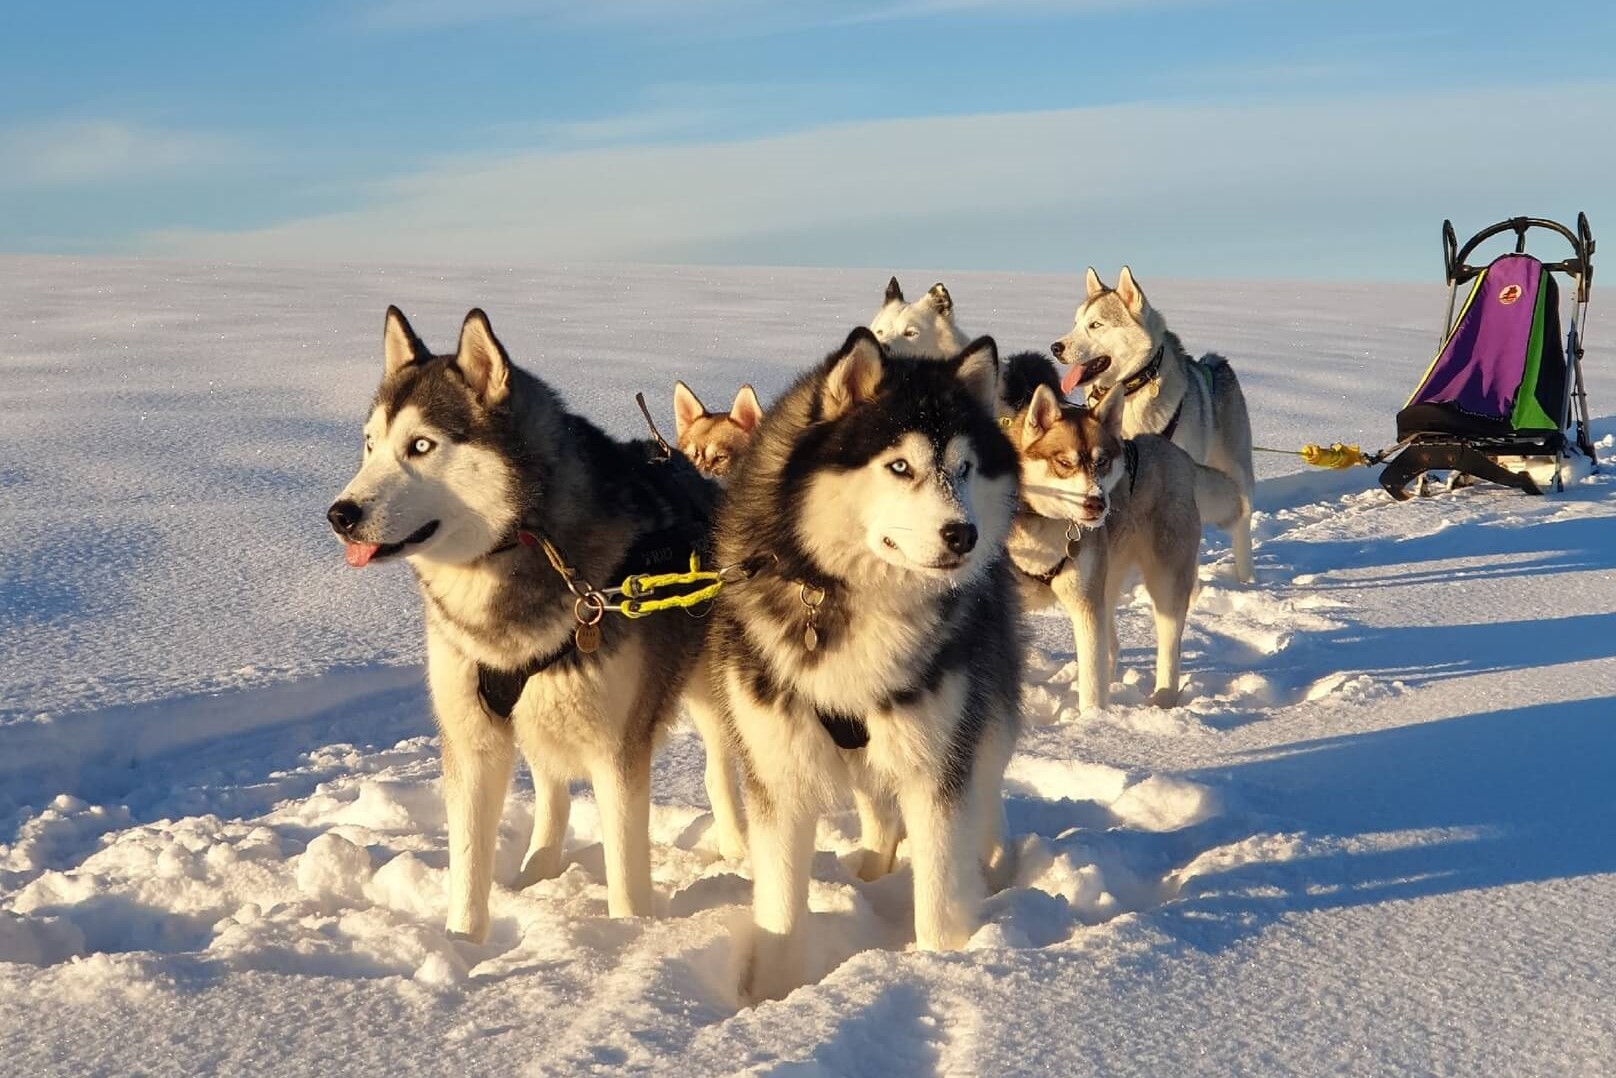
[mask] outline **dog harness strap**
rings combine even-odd
[[[677,524],[644,534],[629,548],[616,572],[605,579],[615,585],[630,575],[648,575],[688,568],[692,547],[689,530]]]
[[[1171,441],[1181,418],[1183,407],[1183,399],[1181,398],[1178,406],[1165,428],[1160,432],[1160,436]]]
[[[556,665],[575,650],[573,638],[569,635],[562,647],[552,654],[533,660],[517,671],[498,670],[482,664],[477,666],[479,694],[488,710],[500,719],[508,720],[528,681],[534,676]]]
[[[1022,575],[1043,585],[1050,585],[1070,561],[1069,557],[1064,557],[1045,573],[1039,574],[1018,568],[1017,571]]]
[[[529,680],[560,662],[576,651],[575,639],[571,635],[555,653],[535,659],[517,671],[504,671],[478,664],[479,695],[490,712],[502,719],[509,719]],[[644,534],[632,545],[611,579],[621,580],[632,572],[657,572],[679,563],[678,559],[690,557],[686,530],[676,525]],[[527,545],[519,542],[511,545]]]
[[[863,720],[844,714],[819,710],[817,714],[818,719],[838,748],[846,750],[854,750],[864,748],[869,743],[869,732]]]

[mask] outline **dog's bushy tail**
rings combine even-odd
[[[1203,522],[1222,528],[1228,528],[1248,513],[1249,509],[1246,498],[1237,482],[1224,472],[1207,466],[1196,464],[1194,496],[1197,507]]]

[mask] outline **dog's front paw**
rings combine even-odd
[[[748,843],[744,833],[734,827],[725,827],[715,823],[714,828],[714,840],[720,856],[726,861],[744,861],[748,854]]]
[[[559,846],[535,851],[526,859],[513,884],[515,889],[521,890],[539,882],[555,878],[561,874],[563,863],[563,853]]]
[[[1018,861],[1018,849],[1009,841],[999,841],[992,855],[984,860],[982,865],[984,881],[990,894],[995,894],[1008,888],[1014,882]]]
[[[1170,709],[1179,705],[1180,693],[1179,689],[1163,688],[1155,691],[1150,698],[1150,703],[1154,706],[1161,709]]]
[[[893,869],[893,859],[877,849],[862,849],[857,856],[856,876],[863,882],[873,882],[889,874]]]
[[[452,940],[480,945],[487,941],[490,929],[489,918],[485,915],[480,918],[469,916],[451,916],[446,925],[446,933]]]
[[[754,928],[747,954],[742,964],[739,994],[744,1005],[753,1006],[766,1001],[783,999],[802,984],[803,979],[795,953],[794,941],[790,937]]]

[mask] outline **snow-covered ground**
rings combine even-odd
[[[1394,505],[1365,472],[1301,474],[1296,458],[1261,456],[1256,586],[1233,584],[1215,533],[1186,642],[1187,704],[1167,713],[1140,706],[1152,641],[1140,599],[1124,612],[1126,686],[1106,714],[1075,715],[1067,626],[1039,618],[1024,742],[1007,778],[1019,871],[964,954],[910,953],[907,874],[863,885],[844,864],[857,836],[851,812],[825,820],[811,901],[823,979],[778,1003],[740,1010],[732,987],[749,892],[746,865],[722,861],[708,840],[699,742],[682,730],[659,757],[653,818],[658,918],[610,921],[590,795],[577,791],[569,867],[558,880],[494,895],[495,929],[486,946],[453,942],[442,932],[445,839],[415,597],[403,568],[348,571],[321,515],[357,459],[357,427],[380,367],[381,311],[399,302],[431,344],[447,348],[467,306],[483,305],[515,356],[617,434],[638,433],[633,390],[666,404],[676,376],[716,400],[750,379],[766,399],[876,307],[884,272],[619,268],[488,271],[263,268],[0,258],[0,1074],[440,1074],[447,1073],[1262,1075],[1295,1074],[1610,1075],[1616,1057],[1616,475],[1594,476],[1542,500],[1485,487]],[[1231,355],[1245,383],[1260,444],[1390,440],[1393,415],[1431,354],[1442,309],[1438,287],[1151,282],[1144,285],[1191,347]],[[1067,329],[1080,278],[948,275],[965,326],[1014,347],[1041,347]],[[1595,416],[1607,416],[1616,388],[1597,318],[1587,361]],[[501,840],[507,877],[513,875],[532,796],[519,781]],[[1595,428],[1616,456],[1616,419]]]

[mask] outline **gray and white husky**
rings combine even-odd
[[[1040,384],[1008,428],[1020,458],[1023,508],[1010,535],[1009,548],[1031,606],[1058,601],[1072,619],[1079,671],[1079,702],[1082,709],[1105,708],[1118,652],[1114,612],[1129,572],[1139,570],[1154,610],[1157,644],[1154,703],[1167,708],[1178,700],[1181,638],[1197,582],[1203,503],[1215,514],[1230,516],[1243,503],[1237,486],[1225,474],[1195,463],[1185,452],[1158,435],[1123,439],[1122,394],[1110,394],[1091,410],[1064,402],[1050,384]]]
[[[579,633],[578,611],[592,618],[539,546],[547,540],[582,581],[599,588],[616,584],[631,571],[685,567],[693,545],[702,545],[717,491],[682,456],[660,461],[649,443],[619,443],[567,409],[546,383],[512,365],[481,310],[467,314],[455,354],[432,355],[395,307],[385,317],[383,376],[363,431],[363,464],[327,513],[353,567],[401,557],[416,575],[425,607],[429,683],[442,744],[450,859],[449,931],[477,940],[486,937],[497,831],[517,748],[533,772],[536,818],[518,885],[559,874],[570,805],[568,779],[587,776],[599,805],[611,916],[641,916],[653,913],[648,830],[651,758],[655,739],[676,715],[679,697],[703,644],[705,623],[676,614],[599,620],[597,639]],[[739,822],[709,710],[691,707],[710,747],[709,772],[721,843],[739,852]]]
[[[969,341],[955,321],[952,296],[942,282],[935,283],[920,300],[910,303],[905,300],[898,280],[894,275],[887,285],[882,304],[867,325],[889,354],[902,357],[956,356]]]
[[[826,803],[850,790],[864,818],[887,832],[864,837],[874,856],[891,859],[901,818],[913,864],[916,940],[922,949],[960,948],[974,931],[986,868],[997,874],[1005,861],[1000,785],[1017,733],[1024,650],[1012,571],[1004,546],[1018,498],[1015,453],[993,417],[998,361],[993,341],[983,338],[948,361],[906,360],[885,356],[875,335],[860,327],[819,368],[803,376],[768,412],[730,483],[714,537],[720,563],[767,557],[773,567],[720,596],[703,664],[736,738],[747,793],[755,930],[743,991],[752,999],[777,998],[804,981],[803,933],[817,817]]]
[[[1122,436],[1160,435],[1186,451],[1196,462],[1217,469],[1233,479],[1245,504],[1229,521],[1213,520],[1231,532],[1237,579],[1248,583],[1252,578],[1250,519],[1254,485],[1251,426],[1246,402],[1235,373],[1223,357],[1211,354],[1195,359],[1188,354],[1159,311],[1151,306],[1128,266],[1123,268],[1116,289],[1106,287],[1091,266],[1086,273],[1086,297],[1076,310],[1073,330],[1050,347],[1056,359],[1071,366],[1060,384],[1064,394],[1083,387],[1094,401],[1118,389],[1124,398]]]

